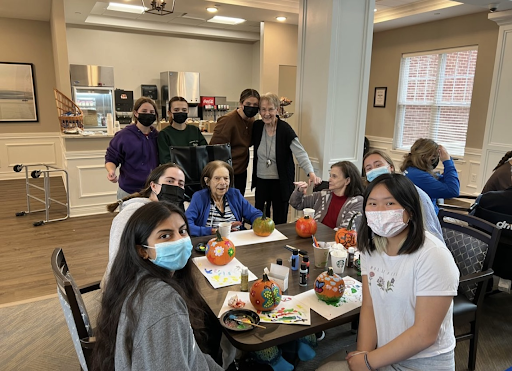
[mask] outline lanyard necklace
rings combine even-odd
[[[276,131],[272,137],[270,145],[268,149],[267,148],[267,153],[266,155],[267,159],[266,164],[267,168],[271,166],[272,162],[270,158],[270,156],[272,145],[274,141],[275,135],[276,137]],[[268,132],[266,131],[267,138],[269,136]],[[267,145],[268,141],[266,141],[266,145]]]

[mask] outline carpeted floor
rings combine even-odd
[[[78,362],[58,299],[56,296],[45,299],[17,305],[0,307],[0,371],[20,370],[26,371],[69,370],[80,370]],[[477,361],[477,371],[503,371],[512,365],[512,295],[502,293],[485,298],[484,315],[481,327]],[[341,326],[327,332],[325,340],[319,343],[316,359],[298,364],[297,371],[314,371],[322,361],[335,351],[349,346],[355,342],[355,335],[350,332],[349,326]],[[99,308],[99,292],[84,294],[84,300],[93,324]],[[467,370],[468,341],[457,344],[456,353],[457,371]]]

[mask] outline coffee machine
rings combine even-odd
[[[134,107],[133,91],[128,91],[120,89],[115,89],[114,93],[115,101],[115,107],[116,121],[119,121],[119,125],[126,125],[131,123],[132,117],[133,105]]]

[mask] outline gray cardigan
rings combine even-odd
[[[126,313],[126,300],[123,306],[118,326],[115,354],[115,370],[178,370],[187,371],[191,370],[204,371],[208,370],[219,371],[224,371],[210,356],[202,353],[195,340],[189,319],[187,307],[182,297],[168,284],[160,280],[155,280],[147,284],[145,290],[134,301],[136,320],[131,330],[127,328]],[[129,330],[133,340],[132,353],[130,357],[126,350],[125,342]]]
[[[330,190],[324,190],[307,195],[306,195],[296,189],[292,192],[289,202],[291,206],[298,210],[302,210],[305,208],[314,208],[315,212],[314,219],[321,223],[326,215],[332,198]],[[347,228],[351,218],[355,213],[359,212],[359,215],[354,218],[353,230],[359,228],[363,207],[363,197],[359,195],[352,197],[348,197],[346,202],[342,207],[339,213],[336,224],[336,228]]]

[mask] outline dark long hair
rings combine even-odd
[[[338,167],[342,172],[345,178],[350,178],[350,183],[346,187],[344,194],[344,196],[353,197],[358,195],[362,195],[364,191],[364,186],[361,177],[357,168],[352,162],[348,161],[341,161],[332,165],[331,169],[334,167]]]
[[[140,256],[138,252],[138,246],[147,245],[147,239],[158,225],[173,214],[177,214],[182,217],[188,229],[187,219],[184,214],[177,206],[164,202],[151,202],[136,210],[127,223],[120,241],[120,247],[112,267],[109,280],[103,295],[95,333],[96,339],[96,344],[93,351],[93,370],[113,370],[115,355],[117,331],[123,305],[126,301],[126,310],[128,335],[124,345],[131,356],[133,348],[133,334],[138,320],[136,312],[139,301],[146,290],[157,280],[163,281],[168,284],[179,293],[186,303],[188,309],[190,322],[196,339],[201,348],[205,342],[204,320],[205,314],[192,269],[193,263],[189,260],[183,269],[176,271],[172,274],[169,270],[158,266]]]
[[[383,184],[395,199],[405,210],[410,216],[408,233],[406,238],[399,250],[397,254],[410,254],[416,251],[423,245],[425,237],[424,226],[420,199],[415,186],[408,178],[400,174],[384,174],[379,176],[371,182],[365,191],[363,205],[363,214],[360,228],[357,237],[357,244],[359,251],[370,253],[376,250],[380,250],[378,247],[380,241],[376,243],[375,239],[384,239],[384,237],[375,235],[367,223],[366,212],[366,206],[369,196],[376,185]]]
[[[504,164],[510,159],[512,158],[512,151],[509,151],[505,153],[505,154],[494,169],[492,170],[494,171],[498,169],[498,168]]]
[[[140,97],[134,104],[134,106],[132,116],[132,122],[135,123],[138,121],[134,114],[138,112],[138,110],[144,103],[148,103],[152,105],[155,111],[156,118],[158,121],[158,111],[155,101],[148,97]]]
[[[145,184],[144,188],[140,192],[136,192],[125,197],[113,203],[107,205],[107,210],[112,213],[124,202],[129,200],[133,198],[149,198],[152,192],[151,185],[152,182],[157,183],[160,177],[164,175],[165,171],[170,168],[176,168],[180,170],[184,173],[182,167],[174,163],[168,163],[159,166],[152,171],[148,177]]]

